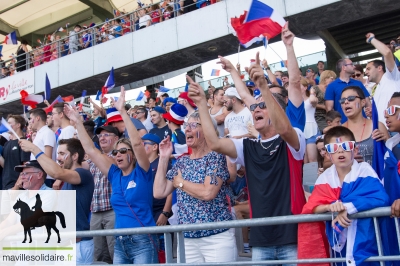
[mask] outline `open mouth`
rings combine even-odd
[[[263,120],[265,118],[261,115],[255,115],[254,120],[255,118],[255,121]]]
[[[348,112],[352,110],[352,108],[350,107],[345,107],[345,112]]]
[[[338,159],[341,160],[345,160],[345,156],[339,156]]]

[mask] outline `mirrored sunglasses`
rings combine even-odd
[[[326,151],[329,153],[333,154],[337,152],[340,146],[345,151],[353,151],[355,147],[355,141],[344,141],[346,142],[338,143],[330,143],[325,145]]]

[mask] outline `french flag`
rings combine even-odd
[[[44,91],[45,100],[48,100],[46,101],[50,100],[51,94],[51,87],[49,79],[47,74],[46,72],[45,87],[45,93]]]
[[[251,5],[249,11],[245,11],[245,13],[238,18],[231,18],[231,25],[235,31],[241,45],[247,48],[256,42],[261,41],[265,38],[268,40],[280,34],[286,22],[283,17],[279,14],[272,8],[266,4],[267,0],[253,0]]]
[[[313,191],[307,203],[303,208],[302,214],[312,213],[317,206],[322,205],[331,204],[337,201],[342,201],[347,210],[348,214],[352,214],[380,207],[389,206],[389,199],[382,184],[374,170],[369,164],[364,162],[360,163],[354,160],[351,168],[351,172],[347,174],[342,185],[334,165],[329,168],[322,173],[317,180]],[[352,220],[351,225],[338,233],[332,226],[331,221],[325,222],[325,229],[321,227],[321,223],[307,223],[299,224],[298,239],[298,257],[302,259],[309,258],[316,258],[315,254],[319,254],[318,258],[322,258],[324,253],[329,258],[329,254],[327,248],[332,248],[332,251],[337,253],[336,257],[346,257],[347,265],[360,265],[366,259],[372,256],[378,256],[378,249],[376,241],[372,217],[362,219]],[[319,243],[316,243],[316,234],[319,234]],[[316,230],[309,230],[312,226]],[[385,228],[380,228],[385,232],[387,232]],[[327,238],[329,246],[325,243]],[[387,236],[382,235],[383,238]]]
[[[82,92],[81,100],[80,98],[79,110],[82,111],[83,109],[83,105],[87,92],[88,91],[84,90]]]
[[[146,98],[144,92],[142,91],[140,91],[138,97],[137,95],[136,101],[140,101],[145,98]],[[145,100],[146,102],[146,99]]]
[[[115,84],[114,77],[114,69],[113,66],[108,77],[106,81],[104,86],[102,88],[102,98],[106,94],[113,88],[114,88]]]
[[[220,74],[220,70],[214,69],[212,69],[211,74],[211,76],[219,76]]]
[[[157,98],[158,98],[165,93],[167,93],[171,90],[165,87],[160,85],[159,90],[158,88]]]
[[[29,95],[29,93],[27,91],[23,90],[20,91],[21,99],[21,103],[24,105],[29,106],[33,109],[36,108],[37,104],[42,103],[43,101],[43,96],[41,95],[33,95],[35,94]]]
[[[52,112],[53,108],[53,107],[56,103],[63,102],[63,98],[59,95],[45,110],[46,114],[50,112]]]
[[[100,101],[101,93],[101,91],[97,91],[96,96],[95,100],[96,99],[98,101]]]
[[[7,35],[6,36],[4,40],[4,43],[7,44],[13,45],[17,45],[17,36],[15,31],[12,32]]]
[[[59,32],[64,32],[65,31],[63,27],[61,27],[56,31]]]

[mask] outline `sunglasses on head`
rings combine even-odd
[[[125,154],[129,151],[127,150],[132,150],[129,148],[121,148],[118,150],[114,150],[112,151],[112,155],[115,156],[119,153],[118,152],[121,154]]]
[[[358,74],[354,74],[353,73],[352,78],[358,77],[357,78],[361,76],[361,73],[356,73]]]
[[[265,103],[266,102],[261,102],[259,103],[258,103],[250,105],[250,108],[249,106],[250,111],[254,111],[258,106],[260,109],[265,109],[267,107]]]
[[[344,151],[348,151],[349,152],[354,150],[355,146],[355,141],[344,141],[346,142],[338,143],[330,143],[325,145],[325,148],[327,152],[333,154],[337,152],[340,146]]]
[[[348,102],[352,102],[357,98],[362,99],[361,97],[357,96],[348,96],[347,98],[343,98],[339,99],[339,102],[342,104],[344,104],[347,99]]]
[[[386,115],[386,114],[390,116],[392,116],[396,113],[396,109],[399,108],[400,108],[400,106],[398,105],[393,105],[391,106],[390,106],[386,109],[384,111],[384,115]]]

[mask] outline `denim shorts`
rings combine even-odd
[[[321,133],[318,129],[318,131],[315,135],[310,137],[311,138],[306,139],[306,144],[315,144],[316,142],[316,138],[321,135]]]

